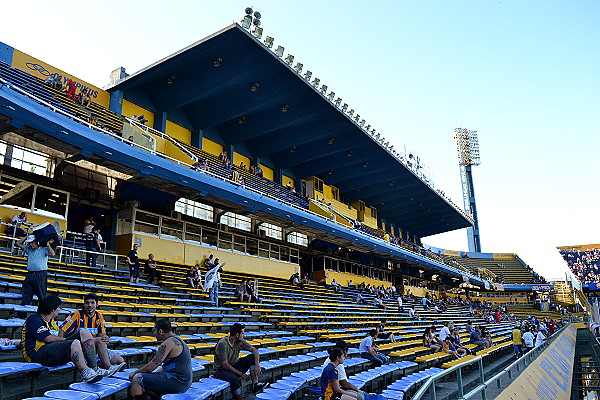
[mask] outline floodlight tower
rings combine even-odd
[[[468,242],[469,252],[481,252],[481,247],[476,206],[472,172],[472,166],[480,165],[480,155],[477,135],[477,131],[460,128],[456,128],[455,133],[461,176],[461,183],[463,195],[463,202],[466,213],[473,218],[474,223],[472,227],[467,228]]]

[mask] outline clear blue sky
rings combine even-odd
[[[459,126],[479,131],[482,164],[474,170],[483,252],[516,252],[537,271],[548,277],[562,277],[566,268],[554,246],[561,245],[599,243],[598,185],[600,132],[599,84],[600,1],[370,1],[219,1],[106,1],[100,2],[61,1],[17,3],[4,4],[0,40],[100,87],[108,83],[110,71],[123,65],[130,74],[242,18],[244,7],[251,5],[261,13],[265,35],[275,36],[275,43],[292,54],[397,147],[406,146],[420,156],[429,167],[437,185],[460,205],[462,201],[453,130]],[[456,250],[467,250],[465,230],[423,239],[428,244]]]

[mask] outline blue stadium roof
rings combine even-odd
[[[236,23],[117,82],[107,90],[113,92],[121,90],[124,98],[161,115],[194,131],[203,131],[207,137],[211,134],[241,153],[269,164],[276,169],[291,170],[296,178],[320,177],[325,183],[338,187],[342,199],[349,201],[362,200],[369,206],[377,207],[379,218],[420,237],[471,226],[471,221],[364,131],[357,124],[258,40]],[[218,57],[222,60],[218,66],[213,65]],[[259,84],[256,91],[250,89],[255,83]],[[284,105],[290,106],[286,112],[281,112]],[[172,83],[167,82],[170,75],[175,77]],[[245,123],[238,123],[243,116]]]

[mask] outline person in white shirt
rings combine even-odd
[[[544,334],[542,329],[540,328],[537,333],[535,339],[535,347],[537,347],[539,346],[545,341],[546,337]]]
[[[524,346],[525,348],[525,352],[529,351],[530,350],[534,347],[534,343],[535,337],[533,333],[529,330],[528,331],[524,333],[522,337]]]
[[[444,341],[447,336],[450,336],[454,326],[452,321],[448,321],[450,322],[444,323],[444,327],[440,330],[439,337],[442,342]]]
[[[344,364],[342,363],[337,366],[336,369],[338,373],[339,379],[339,384],[342,389],[346,391],[354,392],[357,396],[357,400],[364,400],[364,393],[359,389],[355,386],[348,382]],[[343,340],[336,341],[335,347],[339,348],[343,351],[344,357],[347,357],[349,345]],[[329,358],[326,358],[323,364],[323,369],[331,362]]]
[[[20,228],[21,224],[27,224],[27,217],[25,212],[21,212],[20,214],[15,214],[12,218],[10,223],[14,226],[8,228],[6,232],[7,234],[12,235],[14,232],[14,237],[22,237],[27,235],[21,227]]]
[[[88,234],[92,232],[93,229],[96,224],[94,220],[93,216],[89,216],[84,222],[83,232],[84,234]]]
[[[403,300],[401,295],[398,295],[397,301],[398,303],[398,311],[401,312],[403,311]]]

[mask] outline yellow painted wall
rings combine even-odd
[[[261,164],[260,165],[263,172],[263,177],[272,181],[274,180],[274,170]]]
[[[239,166],[241,162],[244,162],[245,166],[246,164],[246,169],[248,169],[250,165],[250,159],[247,157],[242,155],[242,154],[235,152],[234,151],[233,159],[232,161],[235,166]]]
[[[425,288],[410,286],[405,285],[403,288],[404,288],[404,295],[408,294],[409,289],[413,296],[418,297],[424,297],[429,290]]]
[[[343,273],[330,270],[325,270],[325,280],[327,284],[331,284],[334,278],[341,286],[346,286],[351,279],[354,285],[358,285],[362,283],[378,286],[378,287],[382,285],[387,288],[393,285],[389,282],[379,280],[357,275],[349,273]],[[315,274],[318,278],[320,276],[316,272],[321,272],[321,278],[323,273],[321,271],[315,271],[314,275]]]
[[[171,121],[167,120],[166,125],[166,134],[186,144],[191,144],[191,130],[184,127]]]
[[[15,214],[19,214],[23,211],[25,211],[27,215],[28,222],[33,224],[38,225],[48,222],[53,225],[58,232],[66,230],[67,223],[65,219],[50,218],[46,216],[38,215],[27,210],[19,208],[2,205],[0,205],[0,213],[1,221],[6,223],[10,223],[11,219]],[[0,233],[4,233],[7,227],[3,226]],[[21,227],[26,231],[25,227]]]
[[[289,182],[292,188],[293,186],[295,189],[295,183],[294,179],[289,177],[285,175],[282,175],[282,185],[286,187]]]
[[[585,245],[581,245],[565,246],[561,246],[557,247],[558,250],[565,251],[573,250],[574,251],[585,251],[600,248],[600,244],[589,244]]]
[[[209,254],[213,254],[215,258],[219,258],[221,263],[224,263],[224,270],[239,273],[244,273],[275,278],[288,279],[291,275],[300,270],[298,265],[279,261],[271,260],[219,250],[201,247],[196,245],[185,244],[185,259],[187,265],[193,265],[198,260]]]
[[[338,223],[352,228],[352,224],[342,217],[334,213],[327,208],[322,207],[310,201],[309,206],[309,210],[321,215],[329,219],[334,219]]]
[[[338,213],[354,220],[358,218],[357,210],[352,207],[350,208],[345,204],[334,199],[326,197],[318,192],[315,192],[315,199],[327,204],[331,203],[334,210]]]
[[[202,142],[202,150],[211,154],[216,155],[218,156],[223,150],[223,146],[220,144],[209,139],[203,137]]]
[[[146,258],[149,253],[154,253],[156,260],[187,265],[194,265],[197,260],[202,260],[207,254],[212,254],[223,263],[225,271],[250,274],[287,279],[294,273],[299,271],[299,265],[284,262],[266,259],[209,248],[204,248],[200,246],[151,236],[136,234],[124,234],[116,237],[115,249],[119,253],[124,255],[132,249],[134,243],[138,243],[139,248],[138,253],[141,258]]]
[[[189,155],[185,153],[178,147],[170,141],[166,141],[164,145],[164,149],[165,149],[164,153],[168,156],[187,163],[189,164],[193,162],[193,161]]]
[[[32,74],[34,76],[44,80],[50,75],[54,73],[59,73],[63,78],[71,79],[77,84],[82,85],[77,88],[77,93],[82,89],[80,88],[86,87],[91,90],[92,101],[101,105],[108,109],[110,96],[109,93],[93,85],[48,64],[16,49],[14,49],[13,57],[11,66]]]
[[[378,229],[378,225],[377,220],[376,218],[371,217],[371,213],[370,208],[366,207],[364,211],[358,211],[358,220],[362,222],[364,224],[374,229]]]
[[[127,100],[123,99],[122,106],[122,115],[126,117],[132,117],[134,114],[138,116],[143,115],[148,121],[146,124],[147,126],[152,127],[154,126],[154,114],[150,111],[135,104]]]
[[[514,260],[515,258],[515,254],[513,253],[493,253],[493,257],[494,259],[503,260]]]
[[[446,250],[444,250],[443,253],[446,256],[448,256],[460,258],[461,256],[461,255],[460,251]]]

